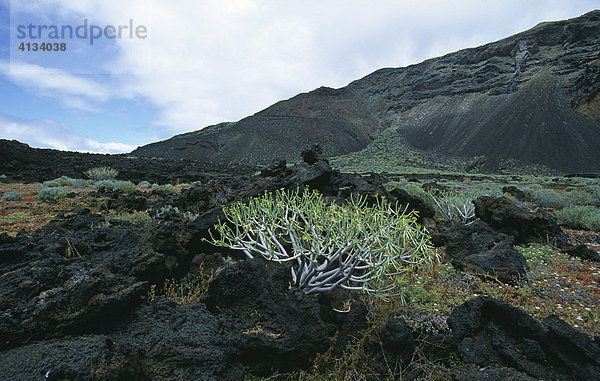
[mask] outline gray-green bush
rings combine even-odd
[[[151,184],[147,181],[143,180],[138,183],[138,187],[142,189],[147,189],[151,187]]]
[[[45,181],[42,183],[43,187],[48,187],[52,188],[53,187],[72,186],[77,180],[70,178],[66,176],[61,176],[61,177],[51,180]]]
[[[4,193],[4,194],[2,198],[5,201],[21,201],[22,199],[22,195],[20,192],[16,191],[11,191]]]
[[[44,201],[55,200],[66,197],[68,195],[69,191],[61,187],[46,187],[48,188],[44,188],[38,192],[37,197],[39,200]]]
[[[120,190],[125,193],[129,193],[133,192],[137,190],[135,184],[129,181],[113,180],[100,180],[95,183],[94,188],[100,190],[98,189],[103,189]]]
[[[559,223],[574,228],[590,230],[596,231],[600,231],[600,209],[595,207],[587,206],[575,206],[571,207],[566,207],[556,212],[556,216]]]

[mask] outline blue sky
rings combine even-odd
[[[20,140],[33,146],[93,152],[128,152],[138,146],[224,121],[234,121],[261,110],[278,101],[321,86],[340,87],[381,67],[401,67],[453,51],[494,41],[529,28],[540,22],[575,17],[600,6],[597,0],[560,1],[468,0],[457,2],[423,0],[418,2],[391,0],[358,1],[227,0],[172,1],[156,0],[81,0],[75,1],[43,0],[0,0],[0,138]],[[66,42],[67,52],[18,51],[20,42],[41,42],[30,38],[18,39],[19,25],[69,26],[75,28],[85,22],[102,28],[131,24],[146,28],[146,38],[97,38],[91,46],[88,39],[51,39],[46,33],[45,42]]]

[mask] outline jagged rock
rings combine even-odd
[[[565,245],[567,240],[567,236],[560,228],[557,223],[555,218],[541,211],[535,214],[518,207],[508,199],[504,197],[500,197],[496,198],[487,196],[482,196],[473,201],[475,208],[475,215],[496,229],[511,235],[515,237],[515,242],[520,243],[539,242],[544,243],[551,242],[561,247]]]
[[[308,150],[302,151],[301,156],[304,162],[310,165],[316,164],[315,163],[319,160],[326,160],[322,154],[322,149],[320,145],[316,144],[312,148]]]
[[[446,257],[454,267],[460,270],[466,270],[481,274],[487,274],[497,277],[500,281],[513,284],[524,278],[529,268],[524,257],[512,247],[513,237],[496,231],[481,221],[476,221],[470,225],[457,225],[450,228],[442,234],[443,239],[446,244]]]
[[[3,236],[0,240],[0,273],[4,275],[0,284],[0,342],[3,347],[9,347],[26,343],[33,339],[43,339],[71,333],[92,333],[120,318],[122,314],[138,306],[148,288],[147,280],[158,283],[169,277],[182,276],[188,269],[193,257],[185,247],[192,236],[187,231],[187,226],[180,221],[171,221],[140,229],[128,223],[114,223],[109,227],[104,224],[104,218],[87,210],[83,210],[48,224],[31,235]]]
[[[2,352],[0,359],[0,374],[7,379],[37,379],[60,380],[70,379],[87,380],[108,380],[125,379],[130,380],[185,379],[206,380],[243,379],[244,369],[237,358],[246,347],[246,338],[228,318],[217,319],[200,303],[187,303],[178,305],[168,300],[160,299],[152,304],[139,310],[130,323],[103,334],[68,337],[30,344]]]
[[[339,288],[329,292],[318,294],[318,302],[320,309],[320,314],[322,319],[328,326],[328,335],[332,337],[337,334],[332,354],[336,356],[342,355],[348,344],[355,341],[362,331],[368,328],[367,316],[369,312],[369,308],[364,302],[355,300],[349,290]]]
[[[306,366],[317,353],[325,351],[330,343],[325,323],[321,319],[318,305],[315,299],[298,290],[289,289],[290,280],[289,270],[282,265],[257,259],[238,262],[221,270],[211,283],[204,300],[210,311],[221,316],[228,316],[237,326],[239,332],[243,332],[247,339],[247,348],[240,356],[240,361],[250,367],[257,375],[267,375],[279,370],[284,371]]]
[[[458,344],[458,351],[464,361],[483,367],[490,365],[498,365],[509,367],[539,379],[566,380],[600,380],[600,347],[588,336],[573,328],[555,316],[551,316],[540,322],[521,309],[489,297],[478,297],[468,301],[453,310],[448,319],[448,323]]]
[[[569,247],[562,250],[567,254],[572,257],[577,257],[583,260],[586,260],[598,262],[600,261],[600,255],[594,250],[590,249],[584,244],[580,244],[578,245]]]
[[[505,193],[510,194],[518,200],[523,201],[531,201],[531,199],[525,192],[518,188],[514,186],[505,186],[501,189],[503,193]]]
[[[495,381],[539,381],[539,379],[535,378],[511,368],[492,365],[491,366],[481,367],[472,367],[465,369],[453,369],[451,372],[452,376],[458,381],[478,381],[482,380]]]
[[[281,158],[280,160],[276,160],[262,169],[261,170],[260,175],[265,177],[269,177],[284,176],[289,174],[290,172],[287,167],[287,162]]]
[[[381,337],[384,348],[390,351],[398,353],[403,352],[411,352],[415,339],[415,334],[412,328],[408,325],[403,317],[396,317],[389,320],[382,328],[379,335]]]
[[[397,188],[390,190],[390,195],[394,197],[395,201],[404,206],[407,206],[409,211],[413,210],[417,212],[419,221],[421,221],[425,218],[433,218],[435,214],[435,210],[425,203],[421,198],[411,195],[404,190]]]

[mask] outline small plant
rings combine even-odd
[[[56,200],[67,196],[69,192],[65,189],[61,187],[47,187],[49,188],[44,188],[38,192],[37,197],[39,200],[44,201]]]
[[[98,167],[92,168],[83,173],[89,178],[96,181],[103,180],[110,180],[115,179],[120,172],[110,167]]]
[[[441,214],[453,225],[456,223],[461,223],[467,225],[471,224],[475,216],[475,208],[471,198],[467,193],[449,192],[439,192],[437,196],[430,194],[431,197],[437,206]]]
[[[20,192],[16,191],[9,191],[4,194],[2,198],[5,201],[20,201],[22,200],[22,196]]]
[[[198,302],[208,289],[208,286],[214,277],[214,273],[211,269],[210,273],[205,273],[203,265],[201,264],[197,273],[189,274],[181,280],[171,279],[167,279],[159,289],[154,285],[151,286],[148,296],[148,299],[150,303],[154,302],[157,298],[164,298],[172,300],[178,303],[185,303]]]
[[[143,180],[138,183],[138,187],[142,189],[147,189],[151,188],[152,185],[147,181]]]
[[[125,221],[129,222],[135,225],[146,225],[152,222],[152,218],[147,211],[134,211],[130,213],[111,213],[108,215],[108,219],[112,220]]]
[[[96,181],[94,185],[94,188],[98,190],[103,189],[115,189],[117,188],[117,184],[116,181],[112,180],[98,180],[100,181]]]
[[[532,191],[528,192],[530,197],[537,203],[543,206],[550,206],[556,208],[560,208],[566,205],[567,201],[555,191],[551,189],[540,189],[534,188]],[[533,188],[538,183],[531,186]]]
[[[559,223],[570,227],[596,231],[600,231],[600,209],[595,207],[587,206],[576,206],[572,207],[566,207],[555,213]]]
[[[68,186],[72,186],[77,180],[70,178],[66,176],[60,176],[62,177],[51,180],[46,181],[42,183],[43,187],[57,187]]]
[[[151,189],[152,193],[156,193],[161,194],[159,193],[166,194],[174,194],[175,192],[172,185],[170,184],[163,185],[153,184]]]
[[[133,182],[129,181],[117,181],[117,189],[118,189],[125,193],[130,193],[134,192],[138,189],[137,188]]]
[[[99,190],[100,189],[120,190],[125,193],[130,193],[136,191],[137,187],[133,183],[129,181],[111,180],[100,180],[95,183],[94,188]]]
[[[400,211],[384,199],[379,199],[377,205],[369,207],[364,198],[352,199],[348,205],[328,204],[321,194],[306,189],[302,194],[280,190],[273,194],[266,193],[262,196],[250,199],[247,204],[238,202],[223,208],[227,222],[219,222],[215,227],[218,237],[211,235],[213,244],[243,251],[251,259],[257,254],[268,260],[293,263],[291,270],[293,285],[309,294],[330,291],[339,287],[354,290],[362,290],[382,299],[398,293],[398,288],[408,275],[420,268],[430,266],[439,261],[437,254],[430,245],[427,233],[417,222],[413,214]]]
[[[171,205],[167,205],[162,207],[154,213],[155,218],[165,220],[173,219],[175,217],[179,217],[179,216],[189,223],[194,221],[197,219],[198,215],[188,211],[182,213],[178,208]]]

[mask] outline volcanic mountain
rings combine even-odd
[[[381,69],[340,89],[320,88],[277,103],[266,109],[234,123],[223,123],[140,147],[132,155],[223,162],[231,161],[261,164],[280,158],[295,160],[301,151],[316,143],[320,144],[327,156],[351,154],[357,160],[371,160],[374,155],[388,161],[398,147],[405,147],[425,157],[476,161],[483,170],[495,171],[511,164],[549,167],[559,172],[600,172],[600,28],[600,9],[570,20],[542,23],[529,30],[487,45],[463,50],[406,67]]]

